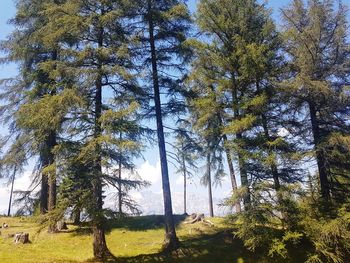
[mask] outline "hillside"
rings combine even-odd
[[[256,262],[271,262],[271,259],[265,260],[249,253],[243,247],[242,243],[238,240],[234,239],[231,233],[232,227],[221,218],[212,219],[215,225],[211,228],[201,223],[190,225],[182,223],[183,217],[177,216],[177,230],[182,243],[182,248],[177,252],[167,256],[159,253],[162,243],[164,232],[161,216],[143,216],[145,217],[132,218],[109,222],[110,230],[107,235],[107,243],[112,253],[119,259],[115,262],[212,262],[220,263],[229,262],[235,263]],[[29,218],[8,218],[0,217],[0,223],[6,222],[11,226],[7,229],[1,229],[0,244],[0,263],[43,263],[54,262],[58,263],[79,262],[91,262],[92,255],[90,229],[85,226],[79,227],[68,224],[69,230],[56,234],[48,234],[45,229],[39,233],[39,226]],[[24,245],[14,244],[12,239],[7,235],[22,231],[29,232],[31,243]]]

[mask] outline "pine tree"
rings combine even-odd
[[[295,149],[287,140],[278,134],[284,127],[284,113],[282,109],[286,108],[280,98],[275,84],[281,79],[282,60],[279,54],[281,45],[279,37],[274,24],[267,9],[256,1],[210,1],[204,0],[199,3],[198,24],[201,30],[212,38],[209,44],[197,44],[200,56],[194,66],[195,74],[194,78],[201,81],[207,86],[211,85],[213,93],[217,98],[210,103],[211,109],[206,104],[203,108],[203,114],[211,114],[216,106],[217,118],[222,128],[223,139],[225,147],[231,147],[237,159],[242,185],[245,191],[243,199],[246,212],[251,207],[252,189],[262,182],[273,180],[273,188],[277,193],[281,187],[281,180],[290,181],[296,180],[299,174],[295,167],[298,162],[294,155]],[[229,161],[231,156],[227,155]]]
[[[138,23],[135,29],[135,34],[139,36],[142,47],[141,51],[143,70],[151,75],[151,79],[145,79],[144,83],[151,82],[152,84],[150,95],[153,101],[153,111],[155,115],[157,126],[158,143],[162,175],[162,181],[166,231],[164,246],[164,250],[168,251],[176,249],[180,246],[176,235],[172,207],[171,193],[169,179],[168,164],[166,150],[163,119],[168,113],[163,106],[161,99],[161,95],[166,94],[177,86],[182,73],[185,68],[185,64],[188,54],[187,50],[184,45],[190,28],[190,19],[189,12],[184,1],[172,1],[164,0],[160,1],[148,0],[140,0],[134,2],[134,10],[131,14]]]
[[[339,182],[346,180],[349,164],[347,159],[339,158],[339,154],[344,156],[349,154],[349,128],[348,124],[349,98],[346,86],[349,84],[348,66],[350,57],[349,44],[347,39],[348,25],[346,18],[346,9],[340,1],[321,1],[311,0],[306,3],[300,0],[294,0],[289,7],[282,10],[284,25],[285,49],[290,60],[291,76],[285,83],[286,92],[293,100],[294,107],[300,112],[308,112],[301,121],[305,129],[300,131],[306,135],[311,133],[306,142],[312,146],[318,169],[321,195],[326,202],[339,191]]]
[[[166,143],[173,148],[173,152],[167,151],[170,159],[169,161],[176,169],[176,173],[183,175],[183,200],[184,214],[187,215],[187,196],[188,180],[193,178],[198,169],[196,162],[198,159],[197,153],[202,149],[197,143],[193,137],[191,131],[187,131],[184,127],[185,120],[181,120],[181,123],[175,131],[176,133],[175,140],[174,144],[168,142]],[[191,125],[188,122],[187,125]]]
[[[6,80],[7,87],[3,94],[3,98],[7,100],[6,111],[2,114],[8,114],[8,119],[12,119],[12,129],[22,134],[22,138],[26,137],[27,143],[31,143],[31,155],[39,155],[39,163],[42,171],[41,180],[41,188],[40,205],[41,213],[45,213],[49,210],[53,210],[56,202],[56,176],[54,171],[50,177],[44,170],[54,164],[54,159],[53,150],[56,144],[56,131],[44,123],[36,123],[37,127],[31,126],[30,122],[35,122],[39,112],[31,112],[32,114],[25,117],[31,119],[25,123],[21,120],[21,114],[29,114],[28,109],[29,105],[35,106],[36,103],[40,104],[45,100],[49,100],[44,96],[56,94],[54,80],[44,68],[45,64],[57,60],[57,53],[53,47],[49,47],[44,44],[38,33],[47,21],[43,12],[45,4],[52,1],[22,1],[17,4],[17,13],[15,17],[11,22],[17,29],[7,40],[2,43],[2,49],[8,55],[4,62],[16,62],[20,64],[20,71],[17,81]],[[24,135],[21,129],[29,133]],[[22,109],[27,106],[26,110]]]
[[[72,80],[72,86],[82,100],[69,114],[66,126],[66,131],[73,142],[78,140],[81,144],[79,153],[75,156],[76,162],[90,167],[87,172],[92,182],[87,190],[91,201],[86,209],[91,219],[93,234],[93,250],[95,258],[102,260],[112,256],[107,247],[105,236],[105,217],[103,188],[108,184],[114,185],[118,180],[113,174],[111,168],[118,167],[121,159],[120,152],[138,151],[141,144],[137,141],[121,137],[119,133],[124,132],[126,120],[138,110],[138,103],[136,94],[139,90],[133,73],[134,67],[132,60],[133,56],[130,46],[132,41],[129,30],[124,23],[125,16],[121,1],[84,1],[76,0],[57,5],[49,5],[45,11],[50,18],[50,22],[43,30],[45,34],[44,40],[50,43],[59,43],[60,51],[64,56],[64,63],[58,67],[63,70],[60,75],[63,83],[67,76]],[[122,96],[126,99],[124,105],[119,105],[117,99]]]

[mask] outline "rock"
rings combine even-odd
[[[29,233],[25,233],[21,232],[20,233],[16,233],[14,236],[14,241],[16,244],[20,243],[25,244],[29,243]]]
[[[58,222],[57,223],[57,229],[58,231],[67,230],[68,228],[66,222],[62,221]]]

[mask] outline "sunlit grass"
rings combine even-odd
[[[118,258],[118,262],[184,262],[218,263],[222,262],[235,263],[260,262],[269,262],[262,259],[257,260],[254,255],[249,254],[243,247],[241,242],[232,237],[232,227],[223,218],[214,218],[210,220],[215,224],[211,227],[202,223],[188,224],[183,223],[183,217],[177,217],[177,232],[182,245],[181,249],[171,255],[165,255],[160,252],[164,236],[164,228],[161,216],[148,216],[126,219],[110,222],[106,237],[108,246],[112,253]],[[2,233],[0,237],[0,263],[49,263],[57,262],[61,263],[78,262],[92,262],[92,243],[91,230],[87,227],[80,227],[69,225],[69,231],[53,234],[48,234],[45,229],[39,233],[40,226],[31,218],[6,218],[0,217],[0,223],[6,222],[10,227],[6,229],[1,229]],[[31,243],[25,245],[13,243],[13,238],[6,237],[17,232],[29,232]]]

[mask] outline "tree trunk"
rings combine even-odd
[[[15,179],[17,168],[16,170],[16,165],[14,168],[13,176],[12,174],[11,188],[9,202],[8,211],[7,216],[10,217],[11,213],[12,199],[13,195],[13,191]]]
[[[233,160],[229,149],[226,145],[228,140],[226,135],[223,135],[224,146],[226,154],[227,160],[230,176],[231,181],[232,191],[237,191],[237,185],[234,168],[233,165]],[[241,208],[240,201],[237,201],[235,204],[236,211],[237,213],[241,212]]]
[[[224,147],[227,159],[228,166],[230,175],[232,189],[232,193],[233,192],[237,191],[238,188],[236,178],[234,169],[233,164],[233,158],[232,158],[230,150],[227,145],[228,141],[227,135],[225,134],[222,135]],[[241,212],[241,205],[239,199],[235,204],[236,211],[237,213]],[[223,126],[223,120],[220,113],[218,113],[217,116],[219,120],[220,125]]]
[[[183,153],[182,156],[182,162],[183,168],[184,184],[184,214],[187,214],[187,172],[185,158]]]
[[[244,158],[240,152],[239,150],[237,153],[238,157],[238,161],[239,169],[241,180],[241,186],[245,188],[246,192],[243,198],[243,202],[245,210],[248,210],[250,206],[251,200],[249,185],[249,182]],[[233,77],[232,81],[233,87],[232,94],[234,115],[235,119],[239,120],[241,116],[240,117],[240,112],[238,106],[238,98],[236,81]],[[236,139],[240,141],[244,138],[243,137],[242,133],[237,133],[236,135]],[[234,73],[231,75],[234,76]]]
[[[56,172],[55,169],[53,173],[47,174],[48,182],[48,211],[51,212],[55,209],[56,205],[57,195],[56,176]],[[52,151],[56,145],[56,133],[54,132],[50,132],[49,136],[46,143],[47,147],[47,165],[53,165],[55,161],[55,157]],[[48,232],[52,233],[57,232],[56,222],[52,222],[49,226]]]
[[[211,173],[211,157],[209,152],[207,155],[207,178],[208,188],[209,206],[209,213],[210,217],[214,217],[213,204],[212,188]]]
[[[122,215],[122,182],[121,184],[122,176],[122,170],[121,157],[119,161],[118,174],[118,200],[119,214]]]
[[[328,201],[330,197],[329,177],[328,176],[326,158],[325,154],[321,148],[321,141],[322,141],[320,129],[317,117],[317,111],[315,107],[312,103],[309,103],[309,108],[311,120],[312,129],[315,149],[316,153],[316,159],[319,173],[319,177],[321,193],[322,198],[326,201]]]
[[[246,189],[246,193],[245,194],[243,200],[245,210],[248,210],[250,206],[251,202],[251,198],[250,194],[249,183],[247,172],[246,170],[244,158],[241,153],[238,153],[238,157],[239,169],[241,178],[241,182],[242,186]],[[239,133],[236,135],[237,139],[242,140],[242,134]]]
[[[80,224],[80,220],[81,212],[80,208],[78,208],[76,207],[73,213],[73,222],[75,225],[79,225]]]
[[[43,214],[47,213],[48,209],[48,178],[46,174],[41,173],[41,183],[40,200],[40,213]],[[43,151],[41,154],[41,163],[43,163],[42,160],[44,158],[43,155]]]
[[[271,166],[270,167],[274,182],[274,187],[277,193],[280,189],[280,181],[278,171],[276,164],[271,164]],[[264,131],[265,139],[269,142],[271,142],[271,139],[268,128],[267,121],[265,114],[260,115],[262,119],[262,123]],[[269,147],[268,152],[268,154],[270,155],[274,154],[273,153]]]
[[[92,181],[92,186],[94,202],[94,209],[92,212],[93,245],[93,251],[94,257],[98,260],[103,260],[112,256],[107,246],[105,238],[105,218],[103,212],[102,170],[102,166],[101,147],[98,145],[96,148],[94,159],[94,173]],[[94,138],[97,139],[102,135],[102,127],[101,129],[100,119],[102,115],[102,62],[98,61],[98,73],[96,81],[95,102]],[[98,47],[101,48],[103,47],[103,36],[104,34],[102,26],[98,26]]]
[[[173,216],[171,195],[170,184],[169,180],[167,158],[166,153],[164,132],[163,128],[162,113],[160,95],[160,91],[158,75],[158,70],[156,50],[154,34],[153,10],[152,5],[152,1],[148,0],[148,12],[149,34],[149,39],[151,50],[152,72],[153,83],[154,93],[154,99],[156,112],[158,144],[159,148],[161,168],[162,178],[162,183],[164,204],[165,220],[166,229],[165,242],[163,247],[165,251],[169,251],[176,250],[179,246],[179,242],[176,234]]]

